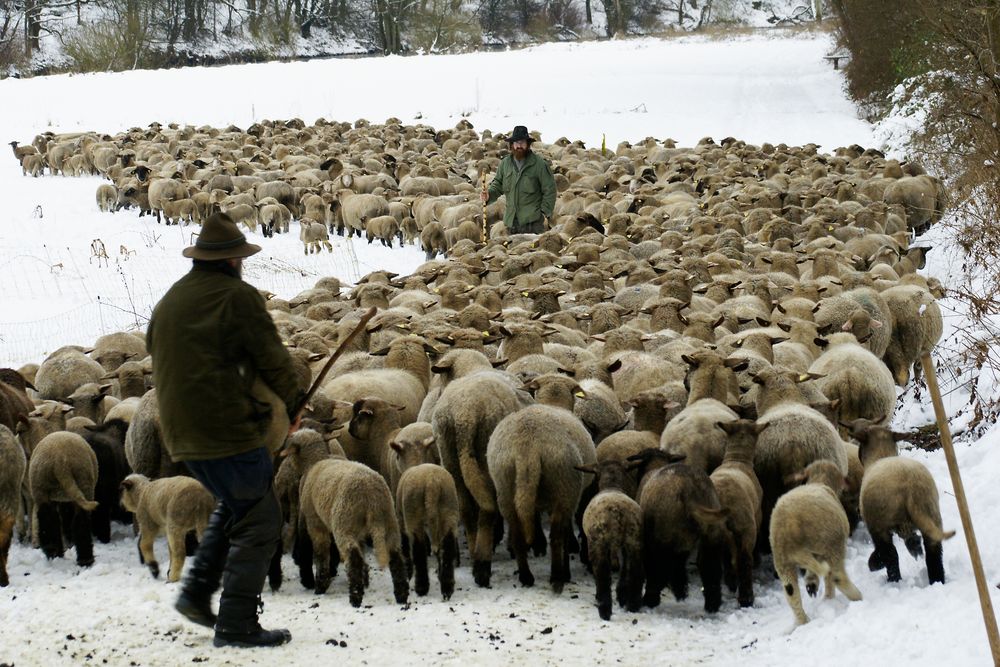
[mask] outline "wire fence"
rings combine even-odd
[[[0,366],[16,367],[29,362],[39,363],[53,350],[68,344],[91,345],[99,336],[117,331],[144,330],[155,304],[172,283],[190,268],[190,261],[179,256],[136,256],[123,247],[118,254],[93,252],[88,256],[78,249],[44,247],[40,253],[15,255],[0,261],[0,271],[5,277],[0,293]],[[346,283],[355,283],[361,275],[358,259],[351,239],[337,239],[333,252],[292,258],[269,256],[262,252],[244,266],[244,280],[285,299],[312,287],[320,277],[336,276]],[[29,319],[16,319],[16,312],[42,315]]]

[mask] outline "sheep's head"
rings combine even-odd
[[[376,426],[388,428],[397,428],[399,421],[399,412],[405,410],[405,406],[398,406],[381,399],[373,397],[368,397],[357,401],[353,405],[353,415],[348,428],[350,435],[359,440],[368,440],[372,434],[372,429]]]

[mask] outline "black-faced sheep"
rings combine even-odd
[[[200,538],[216,505],[214,497],[197,481],[189,477],[169,477],[152,480],[141,474],[130,474],[120,484],[122,507],[135,514],[135,521],[139,531],[139,543],[140,561],[148,566],[154,578],[158,578],[160,569],[153,548],[155,540],[163,531],[167,536],[170,566],[167,577],[168,582],[179,581],[186,555],[185,542],[188,531],[193,531]]]

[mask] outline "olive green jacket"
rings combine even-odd
[[[506,207],[503,222],[508,229],[512,229],[516,220],[519,228],[540,221],[543,216],[548,217],[552,216],[556,198],[556,187],[551,169],[544,159],[529,151],[526,156],[524,165],[519,173],[512,155],[508,155],[501,160],[496,174],[489,187],[489,203],[495,200],[501,195],[506,195]]]
[[[264,446],[263,435],[270,421],[271,410],[269,405],[251,397],[251,387],[257,375],[282,399],[290,416],[302,397],[291,358],[266,310],[263,297],[250,285],[211,266],[198,265],[173,285],[156,306],[147,329],[146,342],[153,361],[153,380],[156,389],[165,446],[174,461],[216,459],[238,454]]]

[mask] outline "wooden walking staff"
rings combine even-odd
[[[937,382],[934,365],[929,354],[925,352],[920,359],[928,387],[930,391],[948,466],[972,563],[984,620],[993,658],[994,664],[1000,667],[1000,637],[993,608],[973,527],[970,513],[953,446],[939,387]]]
[[[488,239],[486,213],[486,202],[482,201],[482,240],[484,244]],[[484,170],[481,174],[481,190],[483,193],[487,193],[486,178],[486,173]]]

